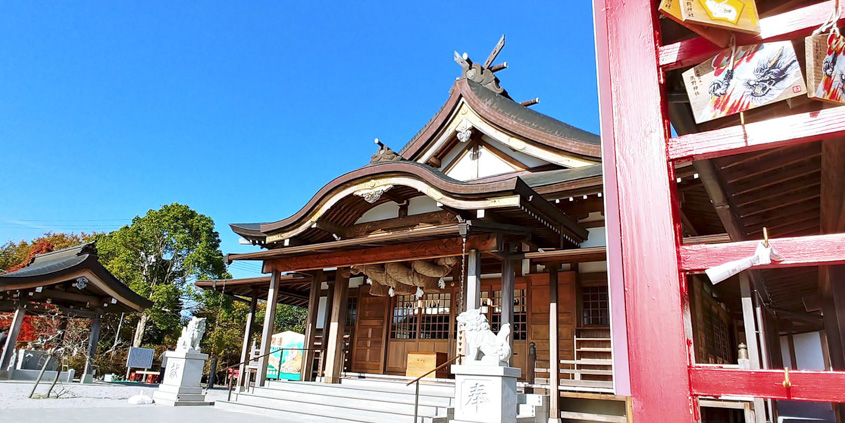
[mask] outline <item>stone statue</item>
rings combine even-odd
[[[510,332],[510,324],[503,324],[498,334],[494,334],[490,329],[489,323],[485,315],[479,309],[463,311],[457,318],[459,330],[464,332],[466,341],[465,350],[465,357],[471,362],[493,365],[507,364],[512,353],[509,342]]]
[[[192,317],[191,321],[189,322],[187,326],[183,328],[182,333],[177,343],[175,351],[191,351],[199,353],[201,349],[199,345],[206,328],[206,319],[202,318]]]

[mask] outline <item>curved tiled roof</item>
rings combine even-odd
[[[432,140],[439,129],[448,122],[450,116],[462,98],[484,119],[508,132],[523,136],[526,140],[544,145],[557,150],[594,159],[601,159],[600,136],[575,127],[533,110],[516,102],[504,95],[496,93],[475,82],[462,78],[456,81],[450,92],[450,97],[430,120],[399,152],[404,158],[413,159]]]
[[[109,311],[141,311],[153,305],[149,300],[137,294],[121,282],[104,267],[98,259],[95,243],[87,243],[35,256],[27,266],[17,271],[0,275],[0,291],[20,289],[24,287],[32,287],[52,285],[73,280],[81,272],[87,271],[94,279],[88,281],[104,293],[112,292],[118,301],[118,307],[110,307]]]

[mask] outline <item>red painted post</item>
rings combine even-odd
[[[664,422],[682,423],[694,421],[689,381],[687,346],[682,317],[681,284],[677,257],[678,238],[672,217],[675,213],[670,185],[671,174],[666,155],[668,128],[663,115],[665,108],[662,101],[656,42],[656,7],[652,1],[617,0],[594,0],[594,7],[604,163],[606,223],[608,228],[608,262],[618,264],[618,269],[610,268],[611,298],[619,294],[619,283],[624,284],[625,309],[633,420],[637,423]]]

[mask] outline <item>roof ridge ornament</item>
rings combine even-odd
[[[381,142],[377,137],[374,141],[379,147],[378,151],[375,154],[371,156],[370,164],[378,163],[380,162],[399,161],[404,160],[404,158]]]
[[[505,35],[503,34],[485,62],[481,64],[473,62],[466,53],[462,55],[455,51],[454,54],[454,60],[463,68],[462,77],[477,83],[487,88],[496,93],[507,96],[507,92],[499,86],[499,81],[494,72],[507,68],[507,62],[497,65],[491,66],[501,51],[505,44]]]

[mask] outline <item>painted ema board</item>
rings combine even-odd
[[[805,40],[807,67],[807,78],[808,94],[810,98],[840,104],[845,104],[845,56],[845,38],[836,33],[809,36]]]
[[[759,18],[755,2],[751,0],[680,0],[683,23],[691,23],[753,34],[760,34]]]
[[[733,53],[731,49],[727,49],[711,59],[683,73],[683,78],[696,123],[702,123],[794,97],[805,95],[807,91],[793,45],[790,41],[785,41],[737,47]]]
[[[148,369],[152,367],[154,356],[154,350],[152,349],[135,347],[131,347],[127,357],[127,368],[139,368]]]
[[[685,0],[662,0],[659,5],[658,9],[663,14],[674,21],[686,27],[711,42],[721,47],[728,47],[731,34],[729,30],[715,28],[684,21],[681,7],[681,3]]]

